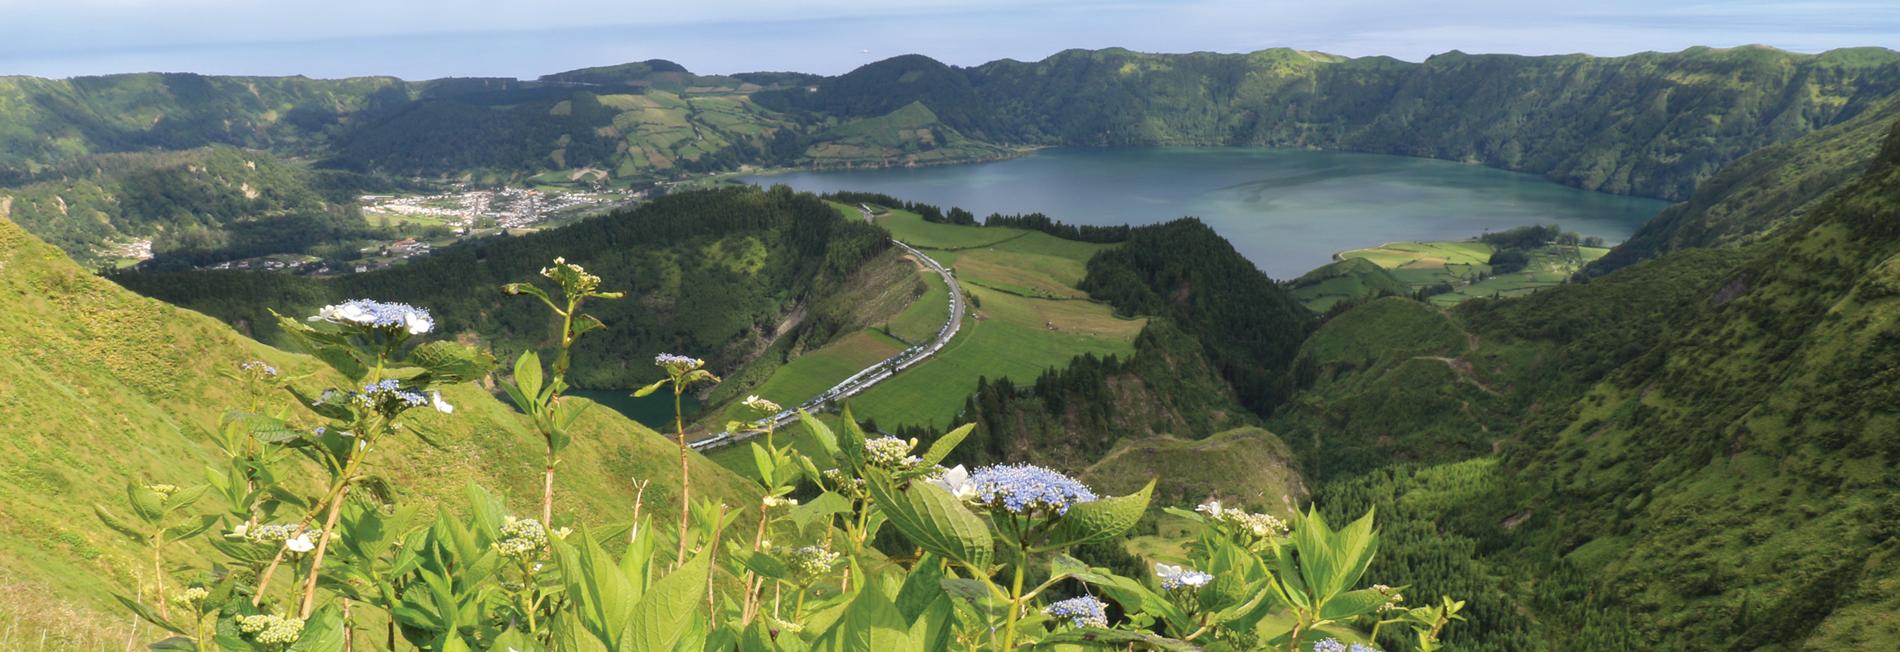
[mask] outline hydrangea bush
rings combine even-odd
[[[734,507],[691,496],[685,424],[677,402],[691,387],[720,382],[698,357],[662,353],[653,360],[663,377],[637,394],[672,388],[676,401],[674,438],[682,461],[678,527],[657,527],[643,510],[644,478],[628,514],[564,514],[556,527],[555,472],[572,421],[589,403],[564,395],[573,339],[605,325],[580,311],[586,300],[620,298],[578,265],[558,259],[540,274],[554,289],[511,283],[506,293],[540,298],[561,326],[554,363],[544,366],[536,352],[523,353],[499,384],[539,432],[547,463],[541,502],[523,516],[482,487],[469,486],[455,509],[402,503],[368,462],[388,438],[404,436],[416,411],[455,418],[442,389],[488,376],[497,365],[486,353],[448,341],[423,341],[437,326],[427,309],[360,299],[326,307],[308,319],[278,318],[289,337],[342,378],[325,388],[256,361],[232,371],[254,394],[248,405],[227,415],[213,435],[225,458],[195,486],[172,477],[127,485],[126,508],[96,507],[103,522],[151,551],[150,578],[121,602],[171,635],[151,649],[326,652],[360,649],[575,651],[696,650],[842,650],[1191,649],[1362,652],[1382,641],[1415,650],[1433,651],[1463,605],[1452,600],[1408,608],[1400,587],[1359,584],[1378,547],[1370,514],[1337,530],[1313,512],[1286,519],[1211,502],[1193,510],[1167,508],[1197,532],[1180,557],[1154,560],[1152,577],[1124,577],[1069,556],[1078,545],[1118,543],[1147,513],[1154,484],[1125,496],[1105,496],[1058,470],[1023,464],[944,468],[943,462],[972,430],[969,424],[929,441],[866,436],[846,408],[836,429],[801,410],[802,446],[782,441],[777,430],[794,414],[755,396],[739,404],[751,416],[725,425],[749,440],[758,502]],[[196,546],[219,561],[187,570],[166,563],[179,546]],[[300,479],[315,471],[324,479],[312,490]]]

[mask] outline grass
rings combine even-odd
[[[793,406],[816,396],[840,381],[906,348],[905,344],[873,329],[865,329],[843,337],[817,350],[802,355],[779,367],[768,380],[751,393],[786,406]],[[716,426],[723,426],[724,421],[743,417],[734,410],[743,409],[736,405]]]
[[[1559,245],[1550,245],[1530,251],[1530,263],[1521,271],[1494,275],[1488,262],[1494,249],[1490,244],[1476,241],[1450,242],[1400,242],[1339,253],[1342,260],[1362,259],[1377,264],[1394,278],[1415,290],[1449,283],[1455,290],[1429,297],[1430,302],[1441,307],[1454,305],[1470,299],[1500,296],[1520,296],[1565,283],[1571,275],[1608,252],[1608,248]],[[1331,295],[1353,291],[1349,283],[1335,282],[1301,295],[1310,307],[1322,310],[1340,299]]]
[[[891,232],[896,239],[916,247],[928,249],[966,249],[994,245],[1012,238],[1020,237],[1029,232],[1019,229],[995,227],[976,227],[928,222],[916,213],[900,210],[889,210],[875,215],[875,222]]]
[[[938,273],[919,266],[916,277],[926,285],[925,292],[887,323],[890,334],[908,343],[913,344],[927,342],[936,335],[948,317],[949,288]]]
[[[0,617],[20,630],[16,643],[36,628],[76,641],[126,638],[128,617],[109,595],[133,592],[147,563],[144,553],[95,522],[90,513],[93,503],[121,508],[124,481],[195,484],[217,456],[206,436],[226,410],[245,406],[248,395],[237,381],[220,373],[252,359],[266,360],[307,388],[338,380],[315,360],[262,345],[203,315],[143,298],[78,267],[56,249],[32,238],[10,223],[0,223],[0,293],[13,302],[0,318],[0,407],[0,501],[0,579],[16,591],[38,593],[71,608],[55,613],[26,609]],[[541,443],[521,416],[472,383],[444,392],[457,409],[453,415],[424,414],[414,419],[416,436],[395,437],[376,460],[403,502],[460,508],[465,483],[480,483],[525,508],[539,496]],[[604,517],[630,508],[632,478],[651,478],[650,505],[676,499],[676,454],[667,440],[605,408],[583,413],[557,483],[556,521],[580,512]],[[701,458],[695,462],[695,496],[722,498],[732,504],[749,504],[750,485]],[[208,554],[181,549],[174,561],[204,569]],[[270,405],[289,409],[309,427],[310,414],[292,409],[282,393],[271,393]],[[291,476],[321,476],[315,468],[287,469]]]

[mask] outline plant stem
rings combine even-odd
[[[690,522],[690,470],[687,446],[683,428],[683,416],[681,399],[684,389],[680,380],[674,379],[676,433],[680,456],[681,474],[681,515],[678,533],[679,541],[676,557],[675,568],[684,564],[687,550]]]
[[[548,442],[546,454],[546,462],[544,476],[544,495],[542,507],[542,525],[552,530],[551,518],[556,459],[551,437]]]
[[[158,604],[160,616],[169,619],[168,607],[165,595],[164,578],[162,567],[162,553],[164,542],[162,529],[153,535],[153,564],[155,584],[155,600]]]
[[[1024,578],[1024,566],[1027,561],[1027,552],[1025,548],[1022,558],[1015,565],[1004,641],[1003,650],[1013,650],[1015,644],[1017,624],[1023,606],[1019,602],[1021,597]]]
[[[348,491],[347,477],[342,490],[330,505],[328,517],[320,533],[312,563],[305,585],[302,604],[299,617],[305,619],[309,618],[315,607],[315,597],[320,568],[326,554],[329,535],[334,529],[340,514],[342,502]]]

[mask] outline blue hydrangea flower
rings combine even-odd
[[[261,360],[254,360],[241,364],[241,370],[258,372],[266,376],[273,377],[277,376],[279,372],[276,368]]]
[[[1043,609],[1045,614],[1055,618],[1068,618],[1075,627],[1107,627],[1105,604],[1095,597],[1085,595],[1053,603]]]
[[[1313,646],[1313,652],[1347,652],[1347,646],[1336,639],[1328,638],[1317,642]]]
[[[427,310],[400,303],[392,303],[363,299],[357,299],[338,304],[325,306],[309,321],[324,321],[332,323],[402,331],[412,335],[426,334],[432,330],[435,321]]]
[[[403,389],[398,381],[391,379],[368,384],[355,398],[362,405],[389,413],[399,412],[405,409],[430,404],[430,398],[418,392]]]
[[[969,484],[974,487],[974,503],[994,509],[1002,509],[1015,514],[1050,513],[1065,514],[1072,505],[1096,500],[1097,496],[1086,485],[1055,471],[1028,464],[1003,464],[980,468],[970,476]]]

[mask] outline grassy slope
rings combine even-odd
[[[1164,505],[1193,505],[1209,498],[1219,498],[1225,503],[1287,516],[1305,504],[1308,493],[1288,446],[1268,430],[1250,427],[1225,431],[1200,439],[1182,439],[1166,436],[1126,440],[1079,475],[1095,489],[1115,495],[1137,490],[1151,478],[1158,479],[1155,502]]]
[[[887,428],[902,424],[948,426],[981,377],[1030,381],[1047,369],[1065,366],[1075,355],[1129,355],[1145,320],[1116,318],[1107,306],[1079,299],[1044,298],[1080,295],[1073,286],[1085,272],[1085,261],[1105,245],[1075,242],[1021,229],[962,226],[926,222],[912,212],[891,211],[878,215],[878,223],[892,232],[893,237],[918,247],[954,271],[972,301],[971,313],[955,340],[937,356],[853,399],[855,415]],[[922,332],[923,314],[937,319],[929,334],[941,325],[942,310],[919,302],[900,332]],[[966,265],[974,257],[983,263]]]
[[[122,641],[125,621],[107,594],[131,586],[141,566],[134,551],[92,520],[90,504],[118,505],[126,480],[193,484],[216,451],[204,437],[224,410],[244,404],[239,383],[219,374],[247,360],[262,358],[293,376],[327,373],[314,361],[263,346],[202,315],[140,297],[80,269],[57,250],[32,238],[10,223],[0,222],[0,352],[0,428],[9,434],[0,443],[0,501],[0,582],[18,585],[0,605],[0,620],[24,637],[46,626],[67,645],[86,646],[115,627]],[[453,416],[428,415],[418,420],[438,446],[405,437],[378,457],[406,500],[457,504],[465,482],[479,482],[526,506],[539,496],[539,439],[514,412],[475,386],[462,386],[446,394],[458,408]],[[648,501],[673,500],[677,468],[671,445],[654,433],[603,408],[584,415],[560,477],[557,512],[610,521],[630,507],[632,479],[652,479]],[[695,494],[720,496],[736,504],[749,492],[743,481],[695,457]]]
[[[1395,279],[1413,290],[1440,284],[1452,284],[1454,291],[1432,295],[1429,301],[1440,306],[1449,306],[1474,298],[1520,296],[1562,284],[1587,264],[1605,255],[1610,250],[1599,247],[1551,245],[1530,251],[1530,263],[1517,272],[1492,275],[1488,261],[1494,249],[1490,244],[1474,241],[1400,242],[1339,253],[1344,259],[1363,259],[1381,266]],[[1323,292],[1308,291],[1307,295],[1321,301],[1345,291],[1370,291],[1355,284],[1342,289]],[[1479,275],[1491,275],[1474,282]]]
[[[1362,257],[1353,257],[1336,261],[1315,269],[1290,282],[1289,290],[1314,313],[1324,313],[1338,302],[1371,298],[1383,295],[1406,295],[1412,293],[1413,288],[1376,263]]]

